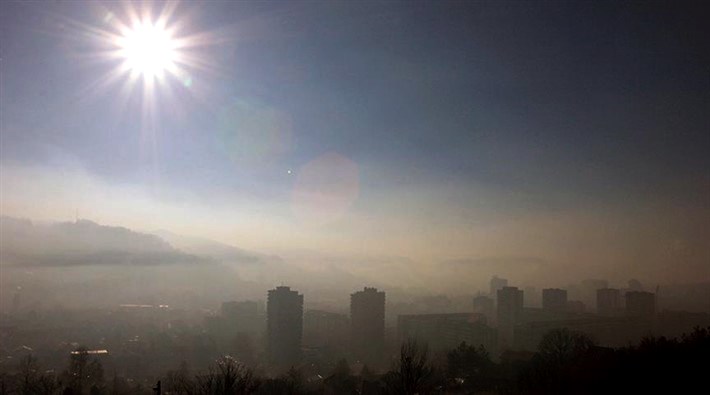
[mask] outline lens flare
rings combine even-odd
[[[329,152],[314,159],[303,166],[298,173],[295,183],[292,198],[292,206],[294,215],[303,225],[321,226],[331,223],[343,217],[359,196],[360,186],[359,167],[355,162],[340,154],[333,152]]]
[[[236,163],[243,166],[261,166],[274,163],[292,148],[292,121],[289,115],[267,104],[255,100],[241,99],[235,101],[221,110],[218,121],[220,130],[220,148]]]

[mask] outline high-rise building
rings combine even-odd
[[[523,304],[524,292],[516,287],[507,287],[507,286],[497,291],[497,321],[499,334],[498,338],[499,340],[500,350],[504,350],[512,345],[514,340],[513,337],[515,325],[520,321],[523,311]]]
[[[609,288],[603,288],[597,290],[597,313],[601,315],[613,315],[619,312],[621,308],[621,295],[619,289]]]
[[[492,298],[496,298],[497,292],[499,290],[508,285],[508,280],[503,278],[500,278],[494,275],[490,281],[490,295]]]
[[[542,294],[542,305],[543,309],[547,310],[556,311],[563,311],[567,309],[567,291],[562,289],[552,288],[543,289]]]
[[[353,354],[363,362],[371,365],[377,364],[381,361],[385,342],[385,292],[379,291],[375,288],[365,287],[363,291],[359,291],[351,294],[351,303],[350,307],[351,317],[351,334]]]
[[[483,295],[479,295],[473,298],[473,309],[474,313],[481,314],[485,317],[487,323],[490,325],[493,321],[495,313],[495,309],[494,300],[487,296]]]
[[[539,308],[542,302],[540,290],[532,286],[526,286],[524,289],[524,307],[529,308]]]
[[[656,310],[656,301],[654,293],[639,291],[630,291],[625,294],[626,304],[626,311],[627,315],[638,316],[651,316],[655,314]]]
[[[303,295],[285,286],[280,286],[275,289],[268,291],[267,310],[267,352],[270,362],[273,366],[286,367],[296,364],[300,361],[303,326]]]

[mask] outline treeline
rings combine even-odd
[[[697,328],[691,333],[675,339],[649,337],[642,340],[638,345],[615,349],[600,347],[585,334],[564,329],[554,330],[544,336],[536,353],[505,353],[499,362],[494,362],[485,349],[464,343],[444,354],[430,354],[425,345],[412,341],[405,342],[388,372],[376,375],[365,366],[359,374],[353,374],[346,360],[341,360],[327,377],[307,377],[302,370],[293,368],[279,377],[261,377],[253,370],[228,356],[222,357],[205,371],[192,373],[185,363],[165,375],[160,384],[161,394],[187,395],[291,394],[296,395],[361,394],[532,394],[693,393],[707,386],[708,361],[710,357],[710,328]],[[81,352],[71,355],[67,369],[59,374],[42,371],[37,360],[30,356],[21,360],[12,372],[2,374],[2,394],[73,395],[100,395],[149,394],[157,392],[154,388],[118,378],[106,379],[100,362]]]

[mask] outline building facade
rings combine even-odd
[[[281,286],[268,291],[267,308],[267,352],[270,364],[277,367],[287,367],[297,364],[301,358],[301,347],[303,327],[303,295],[285,286]]]
[[[626,306],[626,314],[632,316],[653,316],[656,311],[656,301],[654,293],[639,291],[630,291],[625,294]]]
[[[490,281],[490,294],[491,298],[496,298],[497,292],[508,285],[508,280],[503,278],[500,278],[496,276],[493,276]]]
[[[484,316],[486,320],[486,323],[490,325],[494,321],[495,315],[495,307],[494,300],[487,296],[483,295],[479,295],[473,298],[473,309],[474,313],[480,314]]]
[[[597,313],[601,315],[608,316],[615,315],[620,312],[622,308],[621,301],[621,294],[619,289],[609,288],[603,288],[597,290]]]
[[[567,291],[562,289],[552,288],[543,289],[542,294],[542,305],[543,309],[547,310],[558,311],[562,311],[567,309]]]
[[[499,347],[501,351],[512,346],[514,342],[514,328],[516,324],[520,322],[523,312],[523,302],[524,292],[516,287],[504,287],[497,291],[497,320]]]
[[[375,288],[365,287],[363,291],[359,291],[351,294],[350,315],[351,313],[351,344],[353,355],[361,361],[372,365],[379,363],[382,359],[385,343],[385,292],[379,291]]]

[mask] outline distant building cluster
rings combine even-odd
[[[493,355],[506,350],[534,350],[541,337],[550,329],[567,328],[587,332],[605,344],[616,345],[631,339],[637,339],[654,328],[656,311],[656,294],[641,290],[639,284],[633,283],[626,289],[610,288],[605,280],[586,280],[571,292],[578,298],[597,301],[591,309],[581,300],[570,300],[570,290],[558,288],[544,288],[540,294],[526,296],[525,292],[536,293],[533,287],[520,288],[510,285],[507,279],[494,276],[490,281],[489,293],[473,296],[471,312],[450,312],[419,314],[398,314],[395,333],[388,332],[385,322],[386,293],[370,286],[350,294],[349,314],[315,309],[304,311],[304,295],[284,285],[268,291],[265,316],[265,350],[271,366],[285,368],[322,355],[348,355],[358,364],[376,367],[386,361],[388,344],[394,344],[412,338],[425,342],[434,350],[452,349],[462,342],[483,347]],[[261,313],[258,304],[252,301],[223,302],[220,319],[213,326],[213,332],[223,331],[225,339],[236,333],[259,334],[262,330],[258,324]]]
[[[128,375],[154,374],[171,368],[175,355],[198,364],[209,364],[217,352],[231,357],[249,366],[262,366],[270,374],[279,375],[294,367],[305,367],[320,372],[331,371],[344,358],[356,372],[367,367],[369,371],[382,372],[388,369],[401,344],[413,338],[436,354],[452,350],[464,342],[477,348],[482,346],[493,359],[536,351],[544,335],[555,329],[563,328],[586,333],[604,347],[620,347],[635,343],[647,335],[678,336],[703,323],[710,323],[710,314],[658,310],[657,292],[648,292],[636,281],[629,281],[628,286],[615,288],[602,280],[589,280],[562,287],[535,288],[494,276],[484,291],[454,299],[443,295],[414,296],[408,300],[373,287],[360,288],[349,294],[349,304],[343,303],[340,309],[327,307],[322,298],[316,298],[307,306],[304,294],[288,286],[279,286],[268,291],[264,300],[225,300],[217,310],[178,309],[162,304],[116,304],[115,308],[87,321],[95,312],[82,312],[75,316],[56,311],[44,317],[22,311],[23,306],[18,302],[20,312],[9,315],[11,324],[0,325],[0,350],[6,358],[17,360],[24,355],[36,352],[36,344],[41,344],[40,332],[33,332],[37,322],[62,321],[61,325],[46,334],[58,339],[54,355],[88,355],[101,358],[107,363],[123,366]],[[116,333],[81,345],[73,339],[90,338],[96,333]],[[17,333],[36,333],[28,337]]]

